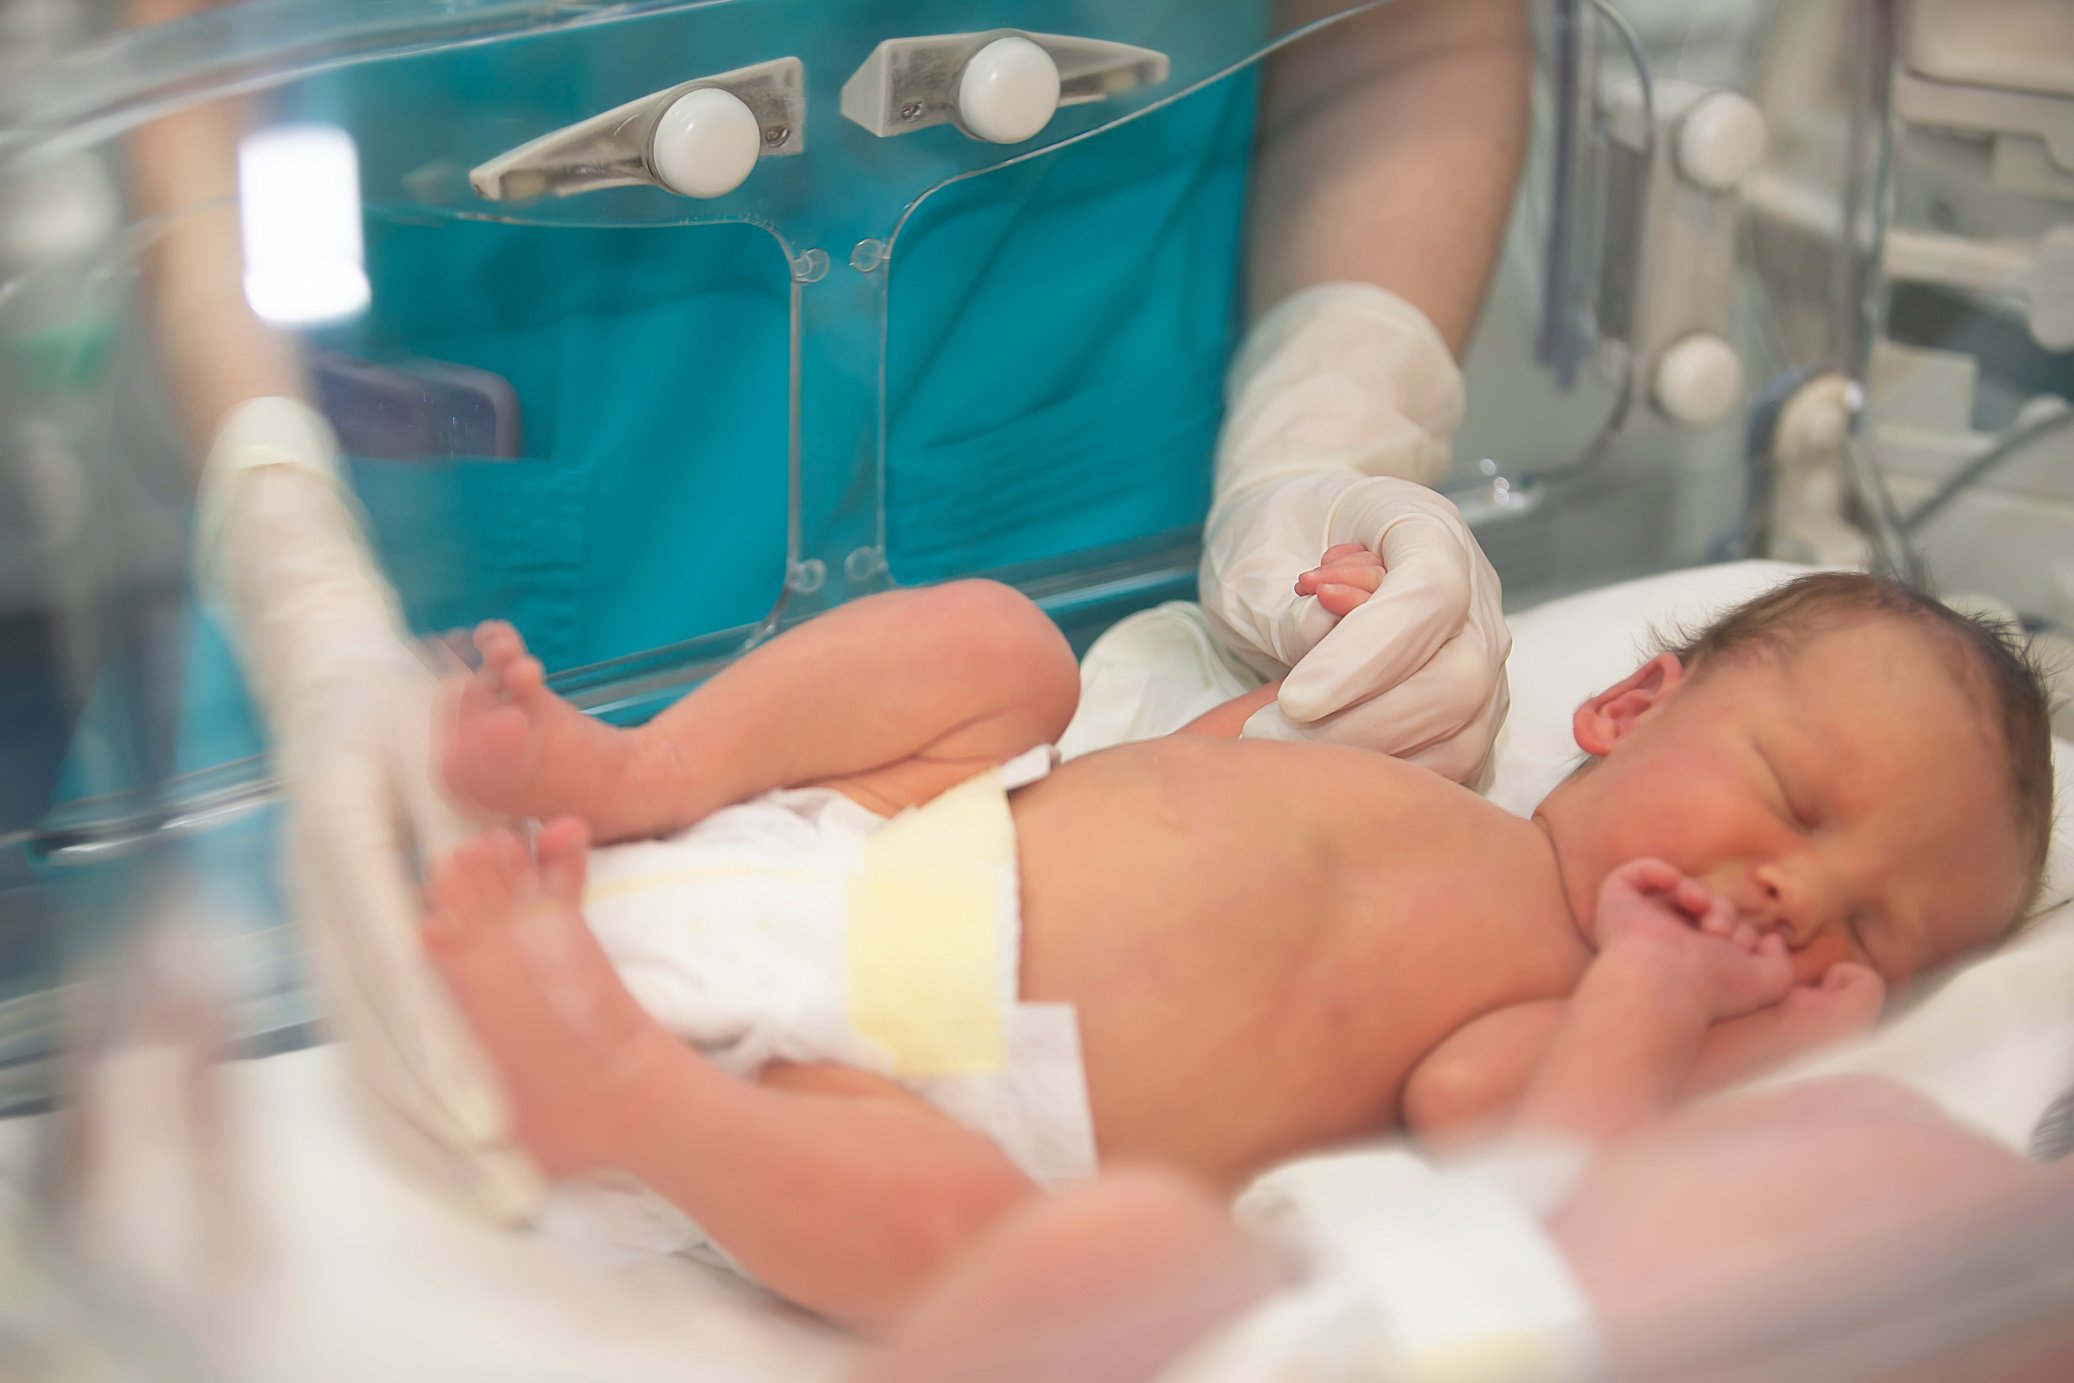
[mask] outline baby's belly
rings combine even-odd
[[[1064,781],[1087,791],[1038,796],[1045,783],[1015,798],[1024,907],[1022,990],[1025,1001],[1073,1003],[1078,1013],[1097,1143],[1104,1161],[1151,1157],[1230,1184],[1293,1152],[1390,1125],[1405,1072],[1425,1048],[1410,1024],[1395,1021],[1393,985],[1346,972],[1344,943],[1352,925],[1315,840],[1261,828],[1258,812],[1218,813],[1213,800],[1191,806],[1184,819],[1162,818],[1175,799],[1141,784]]]

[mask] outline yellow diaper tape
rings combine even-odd
[[[1006,1067],[1004,1010],[1014,999],[1001,951],[1017,934],[1007,923],[1017,905],[1014,831],[1000,770],[989,770],[890,822],[866,840],[848,885],[845,955],[851,1024],[858,1033],[891,1053],[894,1075],[908,1079],[997,1073]]]

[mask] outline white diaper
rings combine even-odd
[[[1548,1383],[1593,1376],[1598,1355],[1587,1302],[1538,1220],[1551,1172],[1545,1149],[1509,1164],[1441,1172],[1406,1159],[1386,1197],[1327,1220],[1304,1217],[1293,1221],[1292,1246],[1309,1267],[1304,1281],[1275,1295],[1199,1343],[1163,1374],[1160,1383],[1250,1383],[1267,1378],[1289,1383],[1481,1383],[1503,1379]]]
[[[840,1064],[894,1078],[960,1122],[994,1140],[1023,1172],[1045,1187],[1083,1179],[1095,1172],[1095,1147],[1073,1008],[1019,1002],[1020,911],[1007,792],[1048,772],[1051,751],[1043,747],[888,822],[831,789],[787,789],[723,810],[673,837],[598,849],[592,857],[584,914],[632,994],[656,1019],[733,1074],[746,1077],[772,1061]],[[583,1182],[553,1197],[541,1222],[551,1233],[666,1251],[694,1248],[704,1241],[696,1226],[645,1193]]]

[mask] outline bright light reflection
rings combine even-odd
[[[364,310],[371,297],[364,264],[356,146],[346,131],[328,125],[279,126],[246,136],[239,148],[239,191],[244,260],[243,287],[249,306],[262,318],[279,324],[304,325],[342,318]]]

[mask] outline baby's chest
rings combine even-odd
[[[1497,868],[1466,875],[1415,868],[1369,872],[1357,897],[1342,902],[1321,943],[1322,958],[1312,978],[1317,1002],[1330,1005],[1364,1000],[1418,1041],[1436,1042],[1449,1031],[1494,1008],[1568,994],[1587,955],[1558,900]]]

